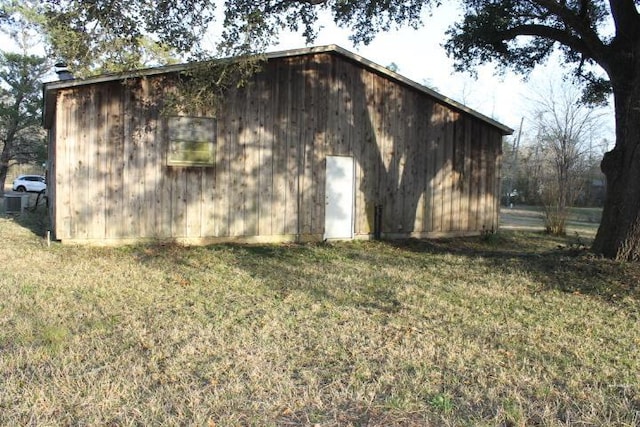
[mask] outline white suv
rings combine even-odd
[[[16,179],[14,179],[12,188],[14,191],[25,192],[25,191],[32,192],[40,192],[46,189],[45,177],[40,175],[21,175]]]

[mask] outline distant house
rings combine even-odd
[[[77,80],[58,81],[45,84],[44,124],[49,134],[49,180],[50,212],[53,235],[64,243],[116,244],[151,239],[196,243],[228,241],[264,242],[287,241],[317,241],[325,239],[428,237],[472,233],[498,227],[502,136],[512,133],[510,128],[364,58],[333,45],[267,54],[266,62],[247,87],[230,90],[217,114],[195,116],[163,114],[163,107],[175,75],[188,69],[189,65],[169,66]]]

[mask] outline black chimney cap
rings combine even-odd
[[[54,65],[56,74],[58,75],[59,80],[70,80],[74,79],[74,77],[72,73],[68,70],[67,65],[67,64],[63,62],[59,62]]]

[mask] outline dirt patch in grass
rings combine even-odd
[[[118,248],[91,248],[43,244],[43,240],[13,220],[0,219],[0,258],[3,268],[0,285],[0,371],[3,381],[0,397],[0,425],[132,424],[193,425],[369,425],[373,426],[474,425],[637,425],[640,421],[640,271],[637,265],[617,263],[593,257],[569,239],[551,239],[540,233],[508,232],[482,237],[446,240],[391,242],[353,242],[337,244],[185,247],[174,245],[149,245]]]

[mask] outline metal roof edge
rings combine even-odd
[[[386,77],[404,84],[426,94],[455,109],[465,112],[499,129],[503,135],[511,135],[515,130],[481,113],[430,88],[420,84],[402,75],[335,44],[270,52],[263,55],[266,60],[322,53],[335,53],[357,63]],[[183,71],[198,63],[182,63],[116,73],[112,73],[78,79],[54,81],[42,84],[45,101],[44,121],[45,127],[48,122],[46,114],[46,106],[52,102],[49,97],[50,92],[62,89],[99,83],[136,78]],[[229,61],[235,59],[232,57],[215,59],[215,61]]]
[[[106,82],[129,79],[175,72],[182,72],[202,62],[200,62],[174,64],[128,71],[109,73],[83,78],[64,80],[60,80],[44,83],[45,90],[53,90]],[[320,46],[271,52],[255,55],[262,56],[267,60],[287,57],[299,56],[317,53],[324,53],[338,50],[347,51],[335,45]],[[231,61],[237,57],[225,57],[211,60],[216,62]]]

